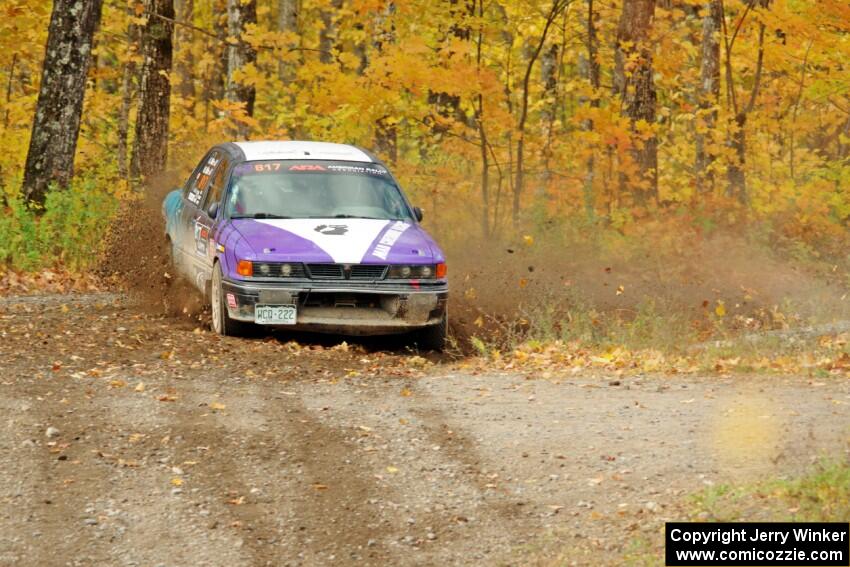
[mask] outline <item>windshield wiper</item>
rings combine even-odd
[[[293,217],[282,215],[278,215],[270,213],[254,213],[256,214],[231,215],[230,219],[289,219]]]
[[[356,218],[360,219],[383,220],[389,220],[381,217],[372,217],[356,215],[346,214],[337,214],[332,218],[340,218],[351,219]]]

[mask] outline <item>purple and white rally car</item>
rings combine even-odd
[[[210,149],[183,187],[168,194],[163,203],[167,237],[176,269],[203,292],[211,304],[213,330],[223,335],[239,335],[255,324],[348,334],[390,334],[412,332],[416,344],[423,349],[442,349],[446,339],[448,282],[445,254],[421,226],[422,210],[411,206],[388,169],[370,153],[353,146],[328,143],[289,141],[223,143]]]

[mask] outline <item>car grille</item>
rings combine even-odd
[[[307,264],[309,274],[312,279],[344,279],[343,266],[338,264]]]
[[[388,269],[388,265],[358,264],[349,265],[337,264],[309,264],[277,262],[254,262],[252,268],[252,276],[260,278],[306,278],[318,280],[356,280],[363,281],[384,279]],[[287,264],[291,267],[288,275],[284,275],[282,267]],[[268,270],[264,270],[263,266],[268,266]]]
[[[283,277],[292,278],[302,278],[306,277],[305,269],[303,264],[299,263],[271,262],[254,262],[252,266],[252,275],[255,277],[268,277],[279,278]],[[282,267],[286,264],[290,265],[290,273],[286,277],[282,273]],[[269,267],[268,273],[264,273],[261,267],[263,264]]]
[[[356,280],[368,280],[383,279],[386,273],[388,266],[384,265],[358,264],[351,265],[333,264],[307,264],[310,279],[324,279],[341,280],[345,279]]]
[[[383,279],[387,270],[387,265],[360,265],[352,265],[351,267],[349,279],[356,280],[362,280]]]

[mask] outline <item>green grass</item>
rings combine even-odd
[[[82,271],[92,266],[96,261],[109,225],[118,207],[118,198],[100,188],[95,180],[78,179],[66,190],[53,190],[48,193],[43,211],[36,212],[26,207],[20,196],[5,191],[5,206],[0,211],[0,265],[23,271],[32,271],[63,266],[73,271]]]
[[[691,502],[691,515],[693,520],[720,521],[762,520],[779,521],[850,521],[850,462],[824,462],[802,477],[791,479],[776,479],[752,485],[737,486],[727,485],[713,487],[693,496]]]
[[[793,478],[777,478],[757,483],[737,485],[718,485],[698,492],[672,508],[668,514],[679,515],[674,519],[684,521],[725,522],[749,521],[824,522],[845,522],[850,520],[850,461],[823,461],[801,476]],[[663,532],[660,525],[652,542],[644,536],[631,540],[618,563],[629,565],[663,565]]]

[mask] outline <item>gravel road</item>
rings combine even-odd
[[[509,565],[537,563],[613,564],[634,537],[660,537],[657,526],[684,496],[712,484],[796,473],[823,455],[846,455],[850,446],[850,383],[846,378],[766,377],[635,377],[571,374],[529,380],[519,375],[465,370],[463,363],[419,357],[401,350],[384,350],[381,339],[354,346],[306,336],[297,345],[281,334],[251,339],[222,339],[188,321],[147,314],[114,294],[0,298],[0,451],[0,565],[252,566],[257,565]],[[594,555],[569,555],[576,545]]]

